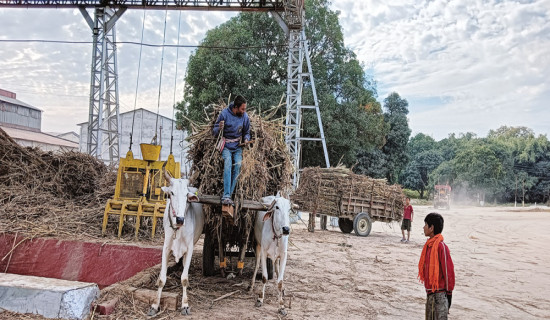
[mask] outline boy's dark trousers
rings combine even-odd
[[[427,295],[425,318],[427,320],[447,320],[448,312],[448,302],[447,297],[445,292],[439,292],[433,293]]]

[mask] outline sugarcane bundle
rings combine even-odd
[[[89,155],[73,151],[56,153],[43,151],[37,148],[24,147],[18,144],[4,131],[0,128],[0,232],[17,232],[39,236],[57,236],[99,238],[101,234],[101,223],[105,201],[114,191],[116,171]]]
[[[269,112],[261,115],[253,111],[248,111],[251,127],[251,139],[255,142],[243,147],[243,157],[241,169],[234,195],[236,205],[234,221],[234,227],[247,229],[251,226],[253,217],[249,214],[240,212],[240,204],[245,199],[259,201],[262,197],[275,194],[279,192],[286,193],[290,192],[293,167],[284,139],[284,132],[283,119],[275,117],[279,107],[275,107]],[[210,110],[203,124],[194,126],[193,133],[189,138],[190,146],[188,157],[191,164],[190,183],[199,189],[199,194],[217,195],[221,197],[223,193],[223,161],[220,151],[215,147],[220,137],[213,136],[212,129],[220,113],[226,106],[222,101],[218,105],[210,106]],[[214,225],[217,229],[221,222],[221,215],[213,211],[212,207],[204,206],[206,224]]]
[[[300,183],[298,188],[292,196],[292,201],[299,205],[301,210],[334,216],[349,214],[351,205],[360,202],[362,206],[367,208],[373,219],[382,218],[394,220],[401,220],[404,206],[404,195],[399,185],[388,185],[385,179],[374,179],[364,175],[354,174],[350,169],[341,166],[333,168],[322,168],[316,167],[304,169],[300,176]],[[375,211],[374,208],[381,208]]]

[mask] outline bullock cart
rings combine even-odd
[[[302,210],[310,212],[309,232],[315,229],[315,214],[337,217],[340,230],[345,233],[353,231],[359,236],[368,236],[371,231],[373,221],[391,222],[398,221],[402,219],[405,196],[398,185],[389,186],[384,179],[373,179],[363,175],[354,174],[351,170],[344,167],[328,168],[305,168],[301,174],[299,186],[292,198],[293,202],[299,205]]]
[[[206,222],[204,230],[203,257],[203,276],[212,276],[216,274],[215,258],[218,256],[220,271],[222,276],[225,276],[226,270],[230,269],[231,256],[238,257],[237,270],[241,274],[244,266],[244,257],[255,257],[253,249],[255,247],[254,238],[254,221],[257,211],[267,210],[267,207],[259,201],[244,199],[240,201],[236,201],[236,212],[232,215],[224,214],[227,209],[222,207],[219,196],[211,195],[200,195],[199,202],[210,207],[210,212],[212,212],[212,217]],[[271,260],[268,258],[268,275],[271,280],[273,268]]]
[[[240,274],[244,265],[244,256],[252,254],[254,221],[258,210],[266,209],[259,201],[262,197],[290,191],[293,167],[285,142],[282,118],[277,116],[279,107],[260,114],[249,110],[251,137],[254,142],[243,147],[241,168],[233,199],[236,205],[233,214],[229,213],[223,214],[222,211],[229,211],[222,208],[220,198],[223,192],[223,177],[224,165],[222,156],[217,148],[219,137],[213,135],[212,129],[219,114],[226,106],[222,101],[219,105],[208,106],[205,110],[207,117],[203,123],[194,127],[193,134],[188,138],[189,144],[188,158],[192,167],[188,174],[191,185],[196,186],[203,206],[205,216],[203,264],[203,274],[207,276],[215,274],[215,255],[219,257],[219,265],[222,275],[229,269],[232,257],[238,256],[237,269]]]

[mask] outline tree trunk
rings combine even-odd
[[[421,188],[420,193],[420,199],[423,199],[424,191],[425,191],[424,188]]]

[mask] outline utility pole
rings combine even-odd
[[[515,177],[515,194],[514,207],[517,207],[517,174]]]
[[[525,197],[525,178],[523,178],[522,183],[522,190],[523,194],[522,199],[522,207],[526,206],[525,205],[524,199]]]

